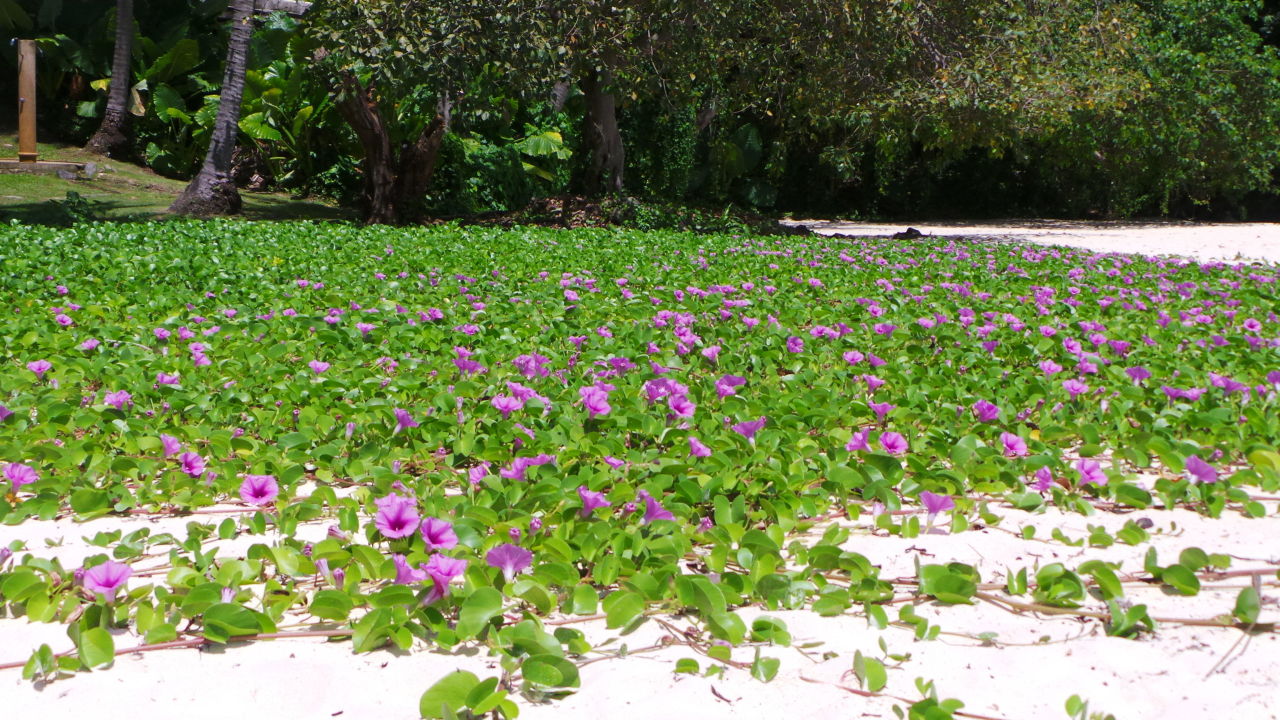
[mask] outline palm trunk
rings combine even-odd
[[[253,29],[252,20],[256,0],[231,0],[231,29],[226,67],[220,97],[219,106],[208,151],[201,169],[168,210],[173,213],[202,216],[237,213],[241,207],[241,199],[231,176],[232,157],[239,130],[238,125],[244,89],[248,49]]]
[[[120,157],[128,155],[130,145],[127,129],[129,114],[127,110],[131,78],[131,54],[133,35],[133,0],[117,0],[116,11],[116,33],[113,56],[112,73],[109,87],[108,100],[102,124],[86,145],[86,150],[98,154],[111,157]]]
[[[362,201],[365,222],[369,224],[398,224],[416,219],[415,205],[429,188],[443,139],[448,129],[452,107],[447,95],[438,103],[437,114],[412,143],[406,143],[398,152],[392,146],[386,122],[375,98],[373,88],[366,88],[352,74],[344,74],[341,80],[342,88],[336,108],[357,136],[363,151],[361,164],[364,187]]]
[[[583,122],[583,139],[589,151],[588,163],[583,180],[583,190],[589,195],[598,195],[622,192],[623,186],[623,177],[625,162],[625,153],[617,120],[615,96],[606,88],[610,78],[608,73],[593,69],[585,74],[580,84],[587,104]]]

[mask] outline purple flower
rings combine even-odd
[[[736,394],[736,388],[746,384],[746,379],[742,377],[734,375],[724,375],[716,381],[715,386],[718,397],[723,398]]]
[[[308,367],[317,375],[324,373],[331,367],[330,363],[317,360],[313,360],[308,363]]]
[[[923,491],[920,495],[921,501],[929,517],[930,523],[935,515],[941,512],[955,508],[954,500],[949,495],[940,495],[927,491]]]
[[[5,477],[10,481],[13,492],[17,492],[22,486],[34,483],[39,480],[39,475],[33,468],[19,463],[9,463],[6,467],[4,473]]]
[[[741,422],[732,426],[733,430],[754,444],[754,437],[759,430],[762,429],[766,422],[766,416],[761,416],[758,420]]]
[[[204,473],[206,465],[205,461],[199,454],[189,451],[182,453],[179,457],[182,471],[194,478],[198,478]]]
[[[1004,455],[1010,458],[1027,456],[1029,452],[1025,440],[1018,435],[1007,432],[1002,432],[1000,438],[1004,448]]]
[[[125,404],[132,404],[131,394],[123,390],[107,393],[104,398],[104,402],[118,410],[123,411]]]
[[[92,592],[104,594],[108,602],[113,602],[118,591],[132,574],[132,570],[128,565],[109,560],[103,563],[84,570],[83,579],[84,587]]]
[[[176,438],[170,435],[162,434],[160,438],[162,445],[164,458],[170,457],[180,452],[182,448],[181,442]]]
[[[2,404],[0,404],[0,422],[2,422],[14,414],[12,411]]]
[[[1107,479],[1098,462],[1085,458],[1080,458],[1076,464],[1076,468],[1080,475],[1080,485],[1088,484],[1107,485]]]
[[[709,457],[712,453],[711,449],[697,438],[692,436],[689,437],[690,453],[693,457]]]
[[[394,413],[397,425],[395,433],[410,428],[419,427],[419,423],[413,419],[409,412],[400,408],[395,408]]]
[[[999,407],[983,398],[972,405],[972,410],[974,414],[980,422],[990,422],[996,420],[1000,413]]]
[[[261,506],[272,502],[279,496],[279,486],[275,477],[271,475],[261,475],[247,474],[240,487],[239,493],[242,500],[249,505]]]
[[[153,330],[153,333],[158,340],[164,341],[169,339],[171,335],[171,331],[162,327],[158,327]]]
[[[579,512],[580,517],[587,518],[597,509],[611,506],[611,504],[606,498],[604,493],[590,490],[585,486],[579,486],[577,490],[583,504],[583,508]]]
[[[375,524],[379,531],[387,538],[401,538],[410,536],[419,529],[419,515],[412,500],[393,493],[374,502],[379,507],[375,517]]]
[[[885,432],[880,437],[879,441],[885,452],[891,455],[900,455],[904,453],[908,450],[908,444],[905,438],[901,434],[894,432]]]
[[[1051,360],[1044,360],[1038,364],[1040,369],[1046,376],[1051,376],[1061,371],[1063,367]]]
[[[653,497],[647,493],[644,493],[645,511],[642,524],[646,525],[658,520],[675,520],[675,516],[669,511],[662,507],[660,503]]]
[[[446,520],[433,517],[428,517],[423,520],[420,526],[420,532],[428,550],[451,549],[459,543],[452,524]]]
[[[180,383],[180,376],[176,374],[167,374],[163,372],[158,372],[156,376],[156,385],[175,385]]]
[[[49,361],[41,359],[27,363],[26,368],[36,375],[38,379],[43,379],[44,374],[50,370],[52,366]]]
[[[855,451],[872,451],[868,441],[870,429],[865,428],[853,434],[845,446],[846,451],[852,452]]]
[[[891,412],[896,406],[886,402],[871,402],[867,405],[875,414],[879,420],[883,421],[889,412]]]
[[[516,397],[507,395],[497,395],[492,398],[491,403],[493,407],[501,412],[503,419],[507,419],[511,413],[517,410],[523,409],[524,405],[523,401]]]
[[[1218,472],[1210,465],[1195,455],[1191,455],[1186,459],[1185,468],[1190,477],[1200,483],[1213,483],[1217,481],[1218,477]]]
[[[526,569],[531,565],[533,554],[530,550],[508,543],[504,543],[488,551],[486,555],[486,563],[490,566],[501,570],[506,581],[510,582],[515,575]]]
[[[1144,367],[1139,365],[1126,368],[1125,371],[1129,378],[1136,383],[1141,383],[1142,381],[1151,377],[1151,373]]]
[[[803,339],[796,336],[789,336],[786,341],[786,347],[789,352],[796,353],[802,352],[804,348],[804,343]]]
[[[518,457],[514,458],[510,466],[499,471],[499,476],[505,479],[524,481],[528,467],[544,465],[552,463],[556,460],[553,455],[545,454],[540,454],[533,457]]]
[[[74,324],[73,319],[69,316],[65,314],[60,313],[55,316],[55,321],[62,326],[66,327]]]
[[[1076,399],[1081,394],[1088,392],[1089,388],[1087,384],[1077,379],[1073,378],[1067,380],[1062,383],[1062,387],[1069,393],[1072,400]]]
[[[1049,488],[1053,480],[1052,473],[1048,467],[1041,467],[1035,471],[1034,476],[1036,480],[1030,487],[1038,492],[1044,492]]]
[[[467,560],[452,558],[436,553],[422,568],[433,581],[433,587],[424,600],[425,604],[430,604],[448,595],[448,589],[451,582],[466,571]]]
[[[364,336],[366,336],[377,327],[373,324],[367,323],[357,323],[355,327]]]
[[[80,344],[79,348],[84,351],[91,351],[95,349],[100,345],[100,341],[94,338],[89,338]]]
[[[590,418],[607,414],[611,411],[611,407],[608,402],[608,393],[598,387],[593,385],[580,388],[579,392],[583,403],[589,414]]]
[[[408,585],[419,583],[428,577],[425,564],[418,568],[414,568],[409,565],[405,556],[401,554],[393,554],[392,559],[396,569],[396,578],[392,581],[396,584]]]

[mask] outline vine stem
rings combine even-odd
[[[230,637],[226,643],[260,640],[302,638],[307,637],[340,637],[352,635],[353,630],[316,630],[251,634]],[[214,643],[204,638],[178,640],[161,643],[146,644],[115,650],[114,656],[173,649],[195,648]],[[19,661],[0,664],[0,671],[25,667],[27,661]],[[75,651],[67,651],[62,653],[55,654],[56,658],[72,655]]]
[[[974,596],[987,602],[1016,613],[1029,612],[1052,615],[1068,615],[1078,617],[1088,617],[1103,620],[1111,620],[1110,614],[1076,608],[1064,608],[1032,603],[1024,603],[997,596],[984,592],[977,592]],[[1232,622],[1225,622],[1209,619],[1158,617],[1151,617],[1154,622],[1169,624],[1205,627],[1247,629],[1243,624]],[[1254,625],[1253,627],[1261,629],[1262,625]]]
[[[911,699],[887,693],[869,691],[851,687],[838,683],[810,678],[801,673],[800,678],[804,681],[813,684],[828,685],[862,697],[871,698],[881,698],[890,699],[910,704],[915,704]],[[955,710],[952,714],[958,717],[971,718],[975,720],[1006,720],[999,717],[967,712],[962,710]]]

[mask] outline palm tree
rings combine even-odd
[[[249,43],[252,35],[255,0],[231,0],[229,7],[231,18],[231,34],[229,39],[227,60],[218,109],[208,151],[201,169],[170,207],[168,211],[178,214],[202,216],[237,213],[241,207],[241,198],[230,175],[233,154],[239,130],[239,118],[245,83],[245,74]]]
[[[129,138],[127,132],[129,116],[127,109],[131,77],[131,55],[134,25],[133,12],[133,0],[116,0],[116,33],[107,105],[102,124],[86,145],[87,151],[106,156],[121,157],[129,152]]]

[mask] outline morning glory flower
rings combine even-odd
[[[1106,485],[1108,481],[1098,462],[1085,458],[1080,458],[1076,464],[1076,468],[1080,475],[1080,485],[1088,484]]]
[[[379,531],[387,538],[400,538],[407,537],[419,529],[419,516],[413,501],[394,493],[374,501],[378,508],[375,518],[375,524]]]
[[[169,374],[162,372],[158,372],[156,376],[156,385],[175,385],[180,383],[180,376],[177,374]]]
[[[901,434],[894,432],[885,432],[880,437],[879,441],[885,452],[891,455],[900,455],[906,452],[909,447],[907,441]]]
[[[1089,388],[1087,384],[1077,379],[1073,378],[1067,380],[1062,383],[1062,387],[1069,393],[1072,400],[1076,399],[1081,394],[1088,392]]]
[[[405,556],[401,554],[393,554],[391,557],[395,566],[396,574],[393,584],[409,585],[421,582],[427,578],[428,574],[425,568],[425,564],[418,568],[414,568],[409,565]]]
[[[102,593],[108,602],[113,602],[119,589],[125,585],[128,579],[132,574],[132,569],[128,565],[110,560],[83,571],[83,584],[85,588],[94,593]]]
[[[163,450],[163,456],[167,458],[179,453],[182,448],[181,442],[176,438],[170,435],[162,434],[160,438]]]
[[[875,414],[878,420],[884,421],[888,413],[895,409],[895,405],[885,402],[871,402],[867,405]]]
[[[80,344],[79,348],[84,351],[91,351],[95,349],[100,345],[100,341],[94,338],[89,338]]]
[[[463,559],[451,558],[441,554],[434,554],[426,564],[421,566],[423,571],[433,580],[433,587],[424,600],[424,604],[430,604],[448,595],[449,584],[464,573],[467,565],[467,560]]]
[[[26,465],[17,463],[9,463],[6,467],[4,472],[5,478],[11,482],[12,491],[16,493],[22,486],[34,483],[39,480],[39,475],[34,469]]]
[[[928,516],[927,523],[931,525],[936,515],[947,510],[953,509],[955,506],[954,500],[949,496],[936,494],[929,491],[923,491],[919,496]]]
[[[44,374],[50,370],[52,365],[49,361],[41,359],[27,363],[26,368],[36,375],[38,379],[43,379]]]
[[[718,397],[722,399],[736,394],[736,389],[746,383],[746,379],[742,377],[734,375],[724,375],[715,382],[715,387]]]
[[[194,478],[200,477],[205,471],[206,464],[204,459],[199,454],[189,451],[182,453],[179,457],[182,471]]]
[[[983,398],[972,405],[972,410],[974,414],[980,422],[990,422],[996,420],[1000,413],[999,407]]]
[[[1018,435],[1007,432],[1002,432],[1000,437],[1004,450],[1004,455],[1010,458],[1027,456],[1029,452],[1025,440]]]
[[[583,508],[579,512],[580,517],[587,518],[597,509],[611,506],[611,504],[606,498],[604,493],[590,490],[585,486],[579,486],[577,490],[583,504]]]
[[[1063,369],[1061,365],[1051,360],[1045,360],[1039,363],[1040,370],[1047,376],[1051,376],[1059,372]]]
[[[697,438],[689,436],[690,454],[694,457],[709,457],[712,453],[711,449]]]
[[[758,420],[741,422],[732,426],[733,430],[748,440],[749,442],[754,443],[754,437],[759,430],[762,429],[766,422],[766,416],[761,416]]]
[[[1047,466],[1043,466],[1035,471],[1034,476],[1036,481],[1030,486],[1038,492],[1044,492],[1051,486],[1053,479],[1051,470]]]
[[[789,352],[796,353],[802,352],[804,348],[804,342],[802,338],[795,336],[789,336],[786,341],[786,347]]]
[[[331,367],[330,363],[317,360],[313,360],[308,363],[308,367],[317,375],[324,373]]]
[[[125,404],[132,404],[131,394],[123,390],[106,394],[103,401],[117,410],[123,411]]]
[[[870,428],[864,428],[854,434],[845,446],[846,451],[852,452],[855,451],[870,451],[871,448],[868,442]]]
[[[580,388],[579,392],[584,406],[587,410],[589,414],[589,418],[593,418],[599,415],[607,415],[612,409],[608,402],[608,393],[595,385]]]
[[[645,511],[642,524],[646,525],[658,520],[675,520],[675,516],[669,511],[662,507],[660,503],[647,492],[641,490],[641,496],[645,504]]]
[[[395,433],[410,428],[419,427],[419,423],[413,419],[408,411],[400,408],[395,408],[394,413],[397,425]]]
[[[492,398],[491,402],[492,406],[502,414],[503,419],[507,419],[511,413],[517,410],[523,409],[524,405],[523,401],[516,397],[507,395],[497,395]]]
[[[1213,483],[1217,481],[1218,477],[1218,473],[1216,469],[1195,455],[1190,455],[1185,462],[1185,469],[1189,476],[1194,480],[1200,483]]]
[[[275,477],[271,475],[262,475],[246,474],[239,490],[240,497],[246,503],[251,505],[260,506],[273,502],[279,495],[279,486]]]
[[[367,323],[356,323],[356,329],[361,332],[362,336],[366,336],[376,328],[375,324]]]
[[[458,543],[457,536],[451,523],[446,520],[433,517],[428,517],[423,520],[420,527],[420,533],[428,550],[449,549],[455,547]]]
[[[488,551],[486,555],[486,563],[490,566],[501,570],[506,582],[511,582],[515,575],[525,570],[531,565],[533,554],[530,550],[508,543],[504,543]]]
[[[1151,373],[1144,367],[1139,365],[1126,368],[1125,371],[1128,376],[1135,384],[1139,384],[1144,380],[1152,377]]]

